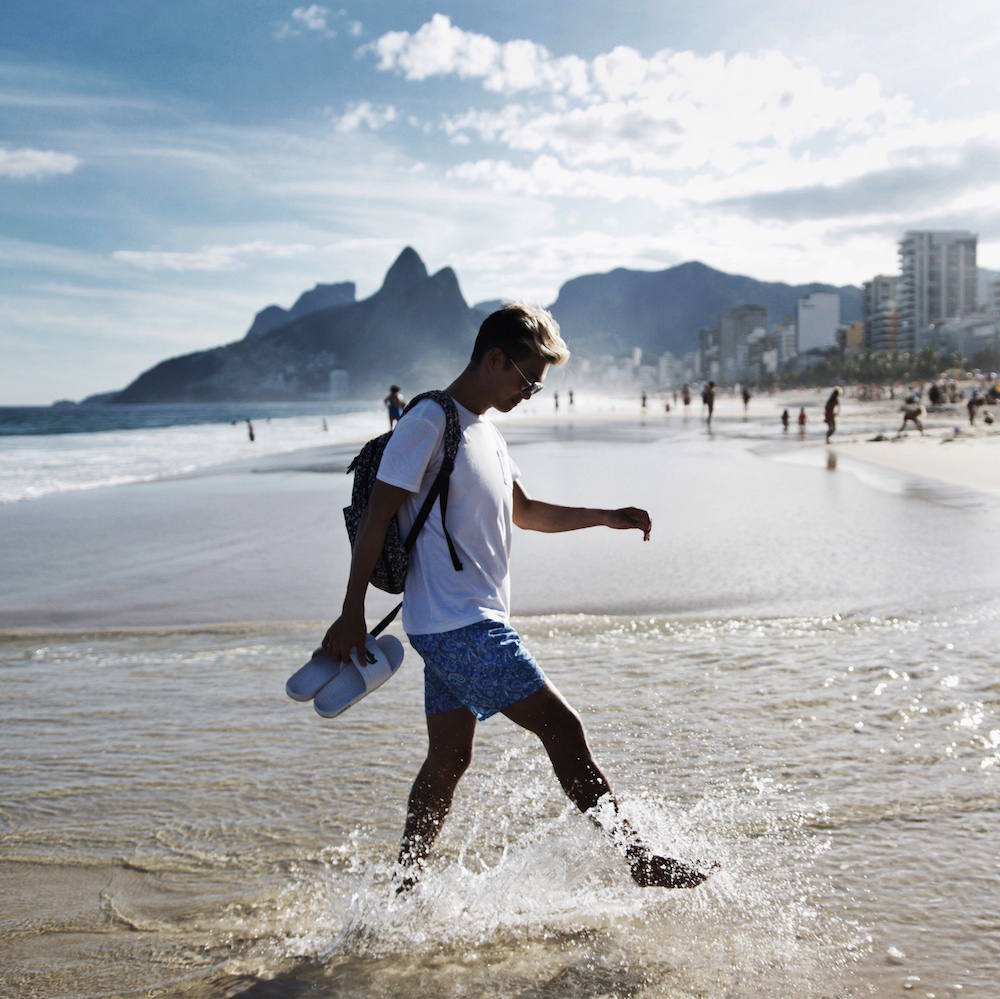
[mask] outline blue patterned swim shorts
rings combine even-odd
[[[535,693],[547,684],[546,677],[515,631],[501,622],[484,620],[465,627],[441,633],[408,636],[411,645],[424,659],[425,693],[425,713],[431,715],[464,707],[482,721]]]

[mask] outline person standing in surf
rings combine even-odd
[[[456,403],[463,436],[450,480],[446,535],[437,502],[411,552],[403,604],[403,624],[411,644],[424,660],[424,700],[429,743],[426,758],[411,789],[400,853],[397,889],[403,891],[415,885],[430,849],[450,809],[455,788],[470,763],[477,723],[499,713],[538,736],[569,799],[600,826],[622,853],[634,881],[642,887],[692,888],[709,875],[681,861],[654,854],[620,813],[608,781],[592,757],[581,720],[546,677],[509,621],[509,561],[512,527],[552,533],[598,526],[639,531],[648,541],[652,525],[647,511],[632,506],[614,510],[555,505],[531,498],[501,434],[485,415],[490,408],[506,413],[541,390],[550,364],[563,364],[570,355],[554,318],[542,308],[514,303],[490,314],[480,327],[468,365],[445,390]],[[327,631],[321,645],[333,659],[349,663],[351,650],[365,646],[364,602],[369,580],[392,518],[397,515],[404,538],[442,465],[446,414],[436,402],[425,399],[404,414],[387,445],[355,544],[342,613]],[[449,535],[462,568],[459,572],[450,552]]]

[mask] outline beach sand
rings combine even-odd
[[[461,786],[430,875],[411,908],[393,908],[385,893],[410,781],[422,755],[421,670],[411,649],[399,679],[333,723],[284,698],[283,679],[307,658],[342,597],[348,554],[341,513],[351,482],[342,472],[351,448],[310,450],[180,479],[44,498],[0,509],[0,543],[8,570],[0,581],[0,780],[0,882],[5,900],[0,993],[65,996],[146,991],[196,995],[348,994],[395,997],[443,994],[827,996],[987,990],[998,979],[994,819],[1000,770],[1000,716],[992,651],[1000,634],[997,496],[950,454],[995,461],[997,436],[986,432],[943,446],[944,422],[896,444],[865,439],[899,423],[888,407],[843,405],[843,438],[825,447],[814,397],[806,441],[782,433],[777,418],[796,393],[752,399],[748,422],[737,399],[721,398],[711,436],[698,417],[622,403],[603,414],[518,417],[502,424],[530,494],[555,501],[650,509],[654,539],[605,530],[550,536],[517,532],[512,565],[513,617],[553,681],[582,713],[596,752],[637,821],[666,850],[721,859],[725,868],[707,889],[659,898],[632,890],[607,848],[566,805],[536,744],[499,719],[481,726],[475,765]],[[375,593],[367,607],[372,622],[394,599]],[[894,454],[914,455],[912,467],[885,461]]]

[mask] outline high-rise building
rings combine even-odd
[[[735,381],[744,376],[749,363],[748,338],[756,328],[767,328],[768,320],[766,307],[756,305],[744,305],[720,314],[718,330],[720,373],[723,381]]]
[[[796,315],[797,347],[799,355],[810,350],[837,346],[837,331],[840,326],[840,297],[837,293],[823,292],[816,292],[797,300]]]
[[[864,345],[867,350],[879,352],[891,352],[897,349],[899,319],[897,303],[899,279],[896,275],[879,275],[863,284],[863,305]]]
[[[930,326],[945,319],[960,317],[975,312],[977,307],[977,235],[967,231],[907,231],[899,242],[900,274],[897,303],[900,315],[899,334],[899,349],[913,351]]]

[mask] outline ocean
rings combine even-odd
[[[604,530],[557,537],[517,534],[513,570],[514,621],[548,675],[581,716],[622,807],[650,842],[681,859],[718,860],[722,869],[695,892],[635,889],[619,857],[567,803],[534,739],[499,718],[480,724],[473,764],[460,786],[425,879],[408,898],[390,890],[406,795],[424,752],[420,659],[409,648],[400,676],[337,720],[321,721],[308,706],[288,701],[284,679],[308,656],[327,622],[308,600],[325,584],[331,598],[342,588],[346,551],[337,521],[350,481],[314,460],[319,413],[271,415],[274,435],[301,433],[301,442],[270,455],[267,476],[234,462],[246,432],[224,420],[191,424],[217,441],[222,469],[207,460],[189,475],[160,434],[188,434],[179,426],[38,436],[39,453],[61,462],[58,442],[71,436],[97,456],[124,439],[134,462],[151,449],[163,457],[163,478],[83,491],[53,492],[0,506],[0,540],[32,593],[53,587],[49,562],[67,554],[88,566],[78,586],[59,589],[60,611],[78,610],[71,627],[50,627],[37,600],[0,636],[0,994],[21,996],[190,995],[818,997],[916,994],[1000,996],[1000,642],[997,499],[830,460],[825,449],[774,436],[770,422],[747,426],[724,410],[709,439],[694,413],[689,421],[618,414],[575,423],[527,420],[505,428],[532,496],[649,508],[654,518],[653,542]],[[334,442],[381,430],[382,410],[328,419]],[[215,526],[221,493],[231,488],[246,495],[246,521],[221,538]],[[255,613],[240,617],[226,594],[245,586]],[[123,561],[139,547],[144,523],[155,565]],[[103,547],[72,546],[80,522]],[[84,602],[98,579],[104,616]],[[285,532],[271,539],[264,527],[280,518]]]

